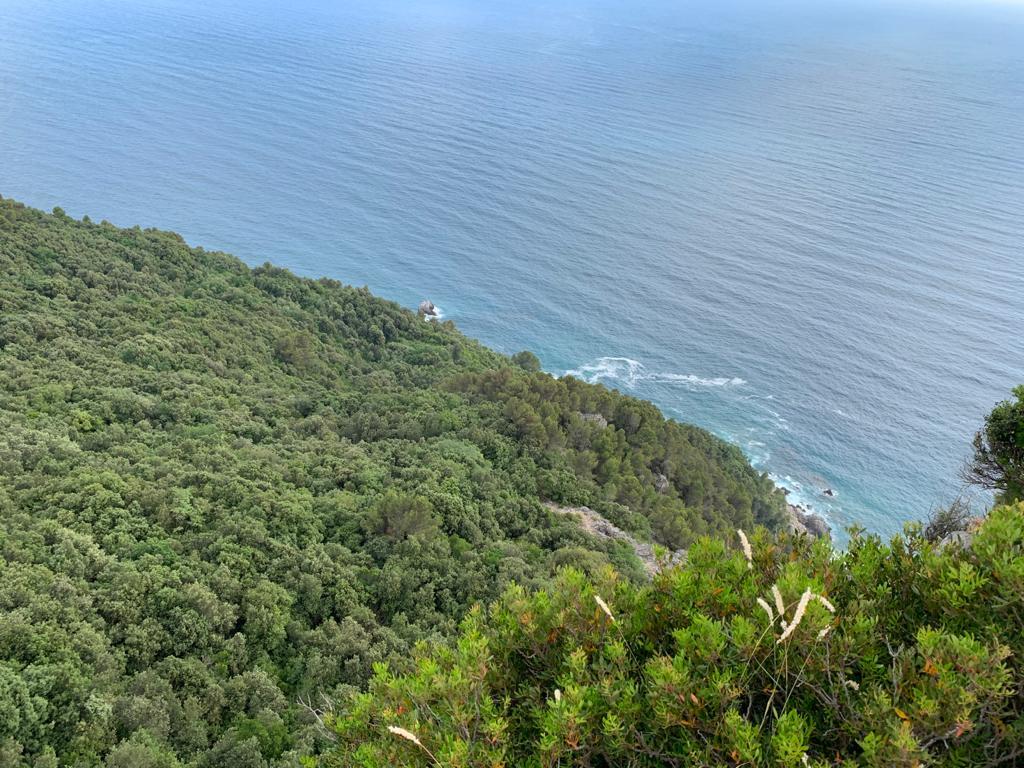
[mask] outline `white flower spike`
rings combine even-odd
[[[748,569],[752,569],[752,549],[748,539],[743,530],[737,528],[737,531],[740,541],[743,553],[747,561]]]
[[[792,620],[788,625],[783,633],[779,638],[777,642],[782,643],[793,633],[801,621],[805,612],[812,595],[810,589],[806,589],[800,599]]]
[[[393,734],[412,742],[419,746],[422,746],[420,741],[416,735],[409,731],[403,728],[395,726],[388,726],[388,730]]]
[[[597,604],[600,608],[608,617],[612,622],[615,622],[615,618],[606,602],[598,595],[594,594],[594,599]]]

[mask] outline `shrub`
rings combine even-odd
[[[887,545],[875,537],[856,537],[846,553],[834,553],[826,543],[759,532],[751,537],[751,568],[739,544],[704,538],[691,548],[687,563],[662,571],[648,587],[622,580],[609,570],[591,581],[575,570],[564,570],[551,588],[530,594],[513,585],[495,605],[471,612],[455,645],[423,645],[406,669],[379,666],[367,692],[351,696],[327,722],[337,742],[322,767],[447,766],[825,766],[1015,765],[1024,755],[1024,503],[993,510],[968,549],[936,547],[913,527]],[[416,741],[396,736],[388,727],[405,729]]]

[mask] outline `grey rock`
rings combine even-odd
[[[807,513],[804,519],[804,523],[810,535],[820,538],[830,536],[830,528],[822,517],[814,513]]]
[[[951,546],[958,547],[966,551],[971,548],[973,540],[973,533],[966,531],[953,531],[942,538],[939,543],[939,548],[945,548]]]
[[[797,505],[788,504],[787,508],[789,516],[789,532],[809,535],[817,538],[830,536],[830,528],[822,517]]]
[[[670,486],[670,482],[666,475],[658,472],[655,477],[655,487],[658,493],[663,494],[667,492]]]
[[[607,420],[601,413],[581,413],[581,418],[587,422],[596,424],[602,428],[607,427],[609,422]]]
[[[623,541],[631,547],[649,575],[653,576],[663,564],[676,564],[684,561],[686,557],[685,550],[670,551],[665,558],[659,558],[652,543],[641,541],[616,526],[597,512],[587,507],[564,507],[548,501],[545,506],[559,514],[574,516],[578,519],[583,530],[596,537]]]

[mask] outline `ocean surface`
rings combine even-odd
[[[252,264],[273,261],[305,275],[337,277],[412,307],[429,297],[466,332],[507,353],[530,347],[550,372],[581,376],[654,401],[670,416],[701,425],[742,446],[753,461],[838,526],[855,523],[888,534],[959,493],[958,471],[985,413],[1024,379],[1024,4],[979,2],[783,2],[599,0],[279,0],[0,0],[0,194],[46,209],[59,205],[72,215],[177,230],[194,244],[231,251]]]

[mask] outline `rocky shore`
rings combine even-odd
[[[435,319],[439,317],[439,312],[437,307],[434,303],[427,299],[424,299],[419,305],[418,310],[418,314],[425,319]]]
[[[830,536],[830,528],[822,517],[800,505],[796,505],[787,503],[788,521],[788,526],[791,533],[800,533],[817,537]]]

